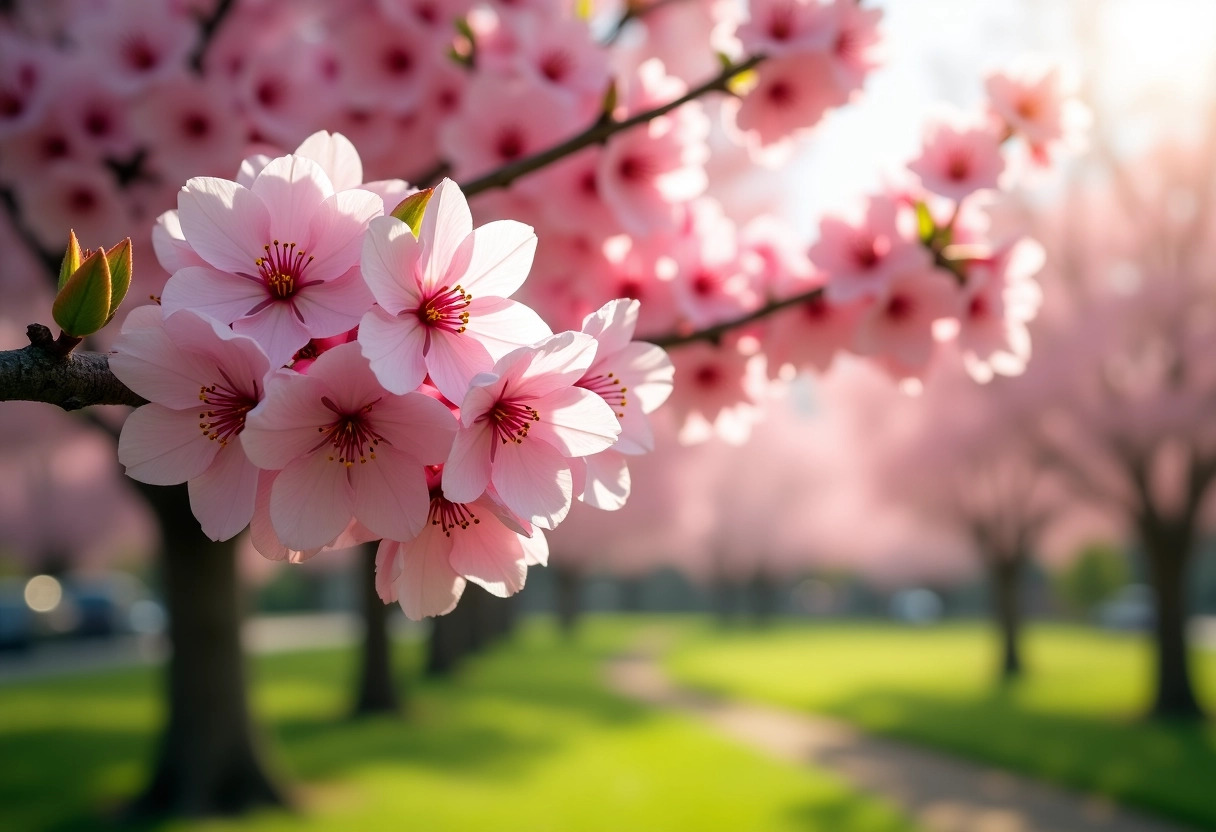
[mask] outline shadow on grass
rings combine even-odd
[[[405,704],[403,716],[348,720],[347,713],[354,682],[354,651],[331,651],[263,657],[254,662],[255,705],[268,753],[290,788],[341,779],[363,767],[445,770],[483,781],[525,781],[534,766],[561,749],[567,740],[561,726],[618,725],[647,719],[645,710],[611,695],[596,685],[596,652],[522,639],[494,647],[450,679],[421,680],[419,645],[399,645],[394,661]],[[9,712],[9,728],[0,727],[0,760],[5,761],[0,782],[0,829],[58,831],[109,829],[155,830],[167,824],[153,821],[124,826],[120,820],[121,800],[139,790],[153,756],[159,687],[155,671],[138,670],[96,678],[55,680],[0,692],[0,700],[39,715],[24,728],[20,713]],[[54,700],[64,707],[91,708],[90,714],[67,728],[56,724]],[[108,708],[122,708],[131,719],[109,720]]]

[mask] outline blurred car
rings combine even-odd
[[[1153,627],[1155,616],[1155,601],[1150,587],[1143,584],[1129,584],[1119,591],[1114,597],[1098,606],[1096,615],[1099,625],[1105,628],[1119,630],[1144,630]]]

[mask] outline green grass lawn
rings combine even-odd
[[[647,710],[608,693],[601,683],[600,659],[629,643],[636,628],[617,622],[590,621],[575,647],[565,643],[543,623],[530,624],[515,638],[477,659],[453,681],[416,683],[417,646],[399,645],[398,666],[410,692],[408,717],[345,721],[354,667],[350,651],[311,652],[260,658],[254,666],[257,711],[267,729],[272,758],[293,787],[297,812],[265,812],[243,820],[162,826],[174,830],[418,830],[424,832],[485,828],[534,832],[763,831],[892,832],[914,828],[887,804],[858,794],[827,775],[769,760],[719,737],[684,717]],[[137,669],[0,688],[0,829],[17,831],[112,828],[103,820],[139,787],[152,754],[160,679],[153,669]]]
[[[1028,672],[1025,680],[1005,688],[995,684],[995,638],[980,623],[919,630],[880,625],[802,625],[730,632],[705,626],[678,639],[666,666],[680,682],[725,694],[840,716],[873,731],[931,745],[1062,783],[1099,792],[1164,814],[1216,828],[1216,721],[1202,725],[1151,723],[1142,718],[1150,699],[1151,652],[1145,638],[1077,628],[1040,626],[1029,629],[1025,644]],[[1216,653],[1196,653],[1196,683],[1210,713],[1216,714]]]

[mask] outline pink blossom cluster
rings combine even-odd
[[[428,198],[418,228],[390,214],[379,192],[406,191],[404,183],[362,183],[361,159],[346,137],[319,132],[286,157],[246,159],[236,180],[192,177],[157,226],[157,255],[170,276],[160,304],[138,307],[127,316],[110,365],[119,379],[151,402],[130,414],[122,430],[118,455],[131,477],[157,485],[187,482],[193,510],[208,537],[227,540],[250,525],[254,544],[267,558],[301,560],[327,549],[380,538],[377,586],[412,618],[449,612],[469,580],[502,597],[522,589],[528,565],[546,563],[545,531],[561,523],[576,498],[603,509],[619,509],[630,492],[625,456],[653,449],[647,417],[670,393],[673,368],[662,349],[632,339],[639,303],[614,300],[586,318],[579,331],[552,332],[534,311],[511,298],[530,270],[537,239],[532,227],[506,219],[475,227],[465,197],[450,179],[416,198]]]

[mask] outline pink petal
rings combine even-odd
[[[356,326],[365,312],[372,306],[373,299],[356,266],[335,279],[308,285],[299,290],[292,300],[311,337],[323,338],[348,332]]]
[[[507,443],[499,446],[494,462],[491,479],[504,504],[513,511],[536,525],[549,529],[555,528],[568,513],[572,501],[573,479],[569,461],[554,447],[543,441],[534,441],[530,437],[521,444]],[[444,476],[446,495],[448,470],[445,465]]]
[[[340,133],[332,133],[322,130],[312,134],[303,141],[295,151],[295,155],[306,157],[315,161],[320,165],[329,178],[335,191],[359,187],[363,179],[363,170],[359,154],[350,140]]]
[[[307,233],[314,214],[325,199],[334,193],[332,184],[318,163],[302,156],[288,155],[271,160],[258,175],[250,189],[263,202],[270,217],[270,237],[287,243],[296,242],[304,248],[309,237]]]
[[[546,566],[549,555],[549,548],[546,537],[542,531],[536,530],[531,537],[520,537],[519,539],[524,552],[525,562],[528,566]]]
[[[599,395],[578,387],[566,387],[533,401],[533,405],[541,418],[531,426],[528,439],[536,438],[551,445],[567,457],[579,457],[601,452],[614,444],[621,430],[620,425],[612,409]]]
[[[446,177],[435,189],[424,213],[419,235],[426,257],[422,274],[423,285],[428,288],[438,287],[445,281],[457,251],[467,236],[472,233],[472,218],[465,197],[456,184]]]
[[[567,331],[553,336],[524,351],[529,354],[528,360],[518,363],[510,370],[496,368],[496,372],[509,380],[515,380],[514,390],[517,394],[539,397],[564,387],[569,387],[578,381],[590,366],[595,357],[597,346],[595,339],[582,333]],[[508,354],[504,362],[513,354]]]
[[[260,468],[271,470],[281,469],[318,446],[321,438],[317,429],[333,421],[333,413],[322,404],[323,387],[316,379],[287,370],[280,370],[267,378],[264,400],[248,414],[245,427],[240,436],[242,444],[251,461]]]
[[[454,609],[467,583],[449,564],[450,541],[441,531],[428,529],[415,540],[400,544],[401,572],[395,586],[396,595],[406,616],[413,620],[419,620],[424,617],[444,614]]]
[[[348,468],[354,492],[353,508],[356,518],[378,536],[399,540],[408,540],[420,533],[426,524],[430,501],[423,464],[413,456],[383,443],[375,449],[375,458]]]
[[[148,404],[132,412],[124,423],[119,442],[118,454],[120,462],[125,466],[127,475],[139,481],[156,485],[172,485],[184,482],[202,474],[213,461],[220,446],[216,442],[208,440],[199,426],[198,413],[194,410],[172,410],[157,404]]]
[[[364,315],[359,325],[358,341],[379,383],[390,392],[399,395],[416,390],[425,378],[427,370],[423,355],[425,332],[415,316],[409,314],[398,317],[379,307],[374,307]]]
[[[274,531],[270,518],[270,495],[277,472],[261,471],[259,475],[253,513],[250,523],[250,539],[256,551],[269,560],[299,563],[307,560],[319,552],[322,547],[314,547],[307,550],[292,550],[283,545]]]
[[[444,281],[452,285],[459,284],[467,292],[475,297],[508,297],[522,285],[531,268],[537,243],[537,238],[532,227],[512,220],[500,220],[483,225],[466,237],[461,245],[463,250],[453,261],[465,266],[462,274],[450,274]]]
[[[339,192],[325,200],[312,218],[308,233],[310,252],[315,257],[307,273],[311,279],[327,280],[358,264],[363,244],[363,239],[370,220],[383,214],[383,203],[379,196],[366,190],[354,189]]]
[[[280,367],[287,363],[298,350],[307,344],[311,336],[308,330],[300,320],[289,301],[274,301],[255,315],[240,318],[233,322],[234,331],[252,338],[265,350],[272,367]]]
[[[521,303],[503,298],[475,298],[467,309],[469,320],[465,334],[481,343],[494,361],[517,348],[534,344],[553,335],[551,329],[531,308]]]
[[[488,592],[498,597],[507,597],[522,589],[526,579],[527,563],[519,535],[487,517],[481,523],[452,531],[449,563],[456,572],[484,588]]]
[[[643,413],[651,413],[664,403],[672,392],[675,369],[670,358],[662,348],[643,342],[631,342],[612,358],[612,366],[605,368],[615,372],[627,389],[626,394],[630,407],[638,403]]]
[[[328,544],[344,530],[352,516],[353,497],[345,465],[332,461],[322,451],[294,461],[282,470],[275,479],[271,492],[270,513],[274,529],[278,537],[288,548],[303,550]]]
[[[228,324],[246,315],[254,308],[269,297],[266,287],[260,280],[254,280],[203,266],[180,269],[166,282],[162,295],[162,309],[166,316],[180,310],[187,309]]]
[[[457,431],[452,448],[443,470],[443,492],[446,499],[458,503],[470,503],[478,499],[485,491],[491,480],[491,469],[490,452],[493,440],[492,433],[483,424]]]
[[[596,338],[598,342],[597,357],[601,360],[625,348],[631,340],[635,329],[641,304],[635,299],[617,299],[608,302],[598,310],[585,318],[582,327],[583,332]]]
[[[214,383],[222,379],[221,371],[244,392],[251,394],[261,389],[265,377],[271,369],[265,353],[254,340],[238,334],[228,327],[184,309],[165,318],[165,329],[186,357],[194,358],[209,365],[204,380]]]
[[[115,353],[110,356],[110,366],[116,377],[138,394],[150,400],[174,409],[194,409],[198,406],[201,387],[212,382],[215,366],[196,355],[181,352],[164,328],[164,322],[155,306],[153,314],[137,316],[151,319],[151,326],[141,327],[131,326],[131,319],[137,317],[134,313],[129,318],[114,346]]]
[[[361,260],[362,273],[377,303],[395,316],[406,310],[415,310],[421,303],[421,296],[415,272],[422,250],[406,223],[394,217],[386,216],[372,219],[364,236]]]
[[[158,262],[165,271],[171,274],[185,267],[203,265],[205,262],[186,241],[182,232],[177,210],[169,210],[160,215],[152,229],[152,246]]]
[[[403,396],[383,396],[370,413],[374,428],[395,450],[406,454],[425,465],[440,464],[448,457],[457,428],[457,422],[451,411],[442,403],[422,393],[409,393]]]
[[[354,412],[384,397],[385,392],[376,379],[357,342],[348,342],[326,351],[308,368],[308,376],[321,384],[325,393],[340,411]],[[331,412],[329,420],[335,418]]]
[[[212,463],[201,475],[190,480],[188,486],[191,507],[205,534],[212,540],[219,541],[231,539],[248,525],[253,514],[259,476],[259,471],[248,459],[239,445],[232,444],[221,449]]]
[[[430,348],[425,357],[425,364],[433,382],[443,395],[453,402],[461,401],[469,389],[471,379],[478,374],[491,370],[494,365],[494,359],[479,340],[468,337],[469,333],[450,333],[434,331],[430,334]]]
[[[585,458],[586,470],[586,480],[582,496],[583,502],[597,509],[609,511],[617,510],[625,505],[631,489],[631,480],[625,457],[615,451],[611,450]]]
[[[178,216],[184,238],[199,256],[221,271],[236,273],[256,273],[255,260],[263,254],[263,246],[270,241],[270,215],[262,201],[251,191],[231,181],[210,177],[197,177],[189,180],[178,196]]]
[[[395,584],[402,572],[402,559],[401,546],[399,542],[385,539],[381,541],[377,549],[375,569],[375,585],[379,598],[387,604],[397,600],[397,592]]]

